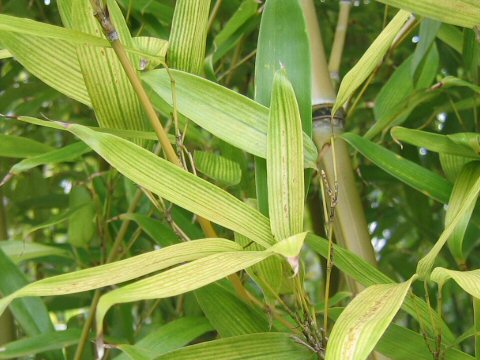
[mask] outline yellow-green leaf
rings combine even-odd
[[[197,171],[217,181],[222,185],[237,185],[241,180],[242,174],[240,165],[236,162],[226,158],[209,152],[201,151],[194,151],[194,161]]]
[[[472,173],[477,174],[480,162],[468,163],[464,168],[464,176],[459,176],[455,182],[454,189],[451,194],[447,211],[445,228],[440,237],[432,248],[418,263],[416,272],[422,278],[428,277],[436,259],[442,248],[449,238],[453,235],[459,226],[458,232],[454,238],[455,243],[454,246],[456,256],[459,251],[461,257],[461,243],[458,239],[463,238],[464,228],[467,224],[469,220],[480,191],[480,176],[475,177],[471,177]]]
[[[412,12],[419,15],[435,19],[450,24],[471,28],[480,24],[480,5],[477,0],[376,0],[386,4]]]
[[[431,276],[431,280],[436,282],[442,286],[447,280],[452,279],[465,291],[474,297],[480,300],[480,269],[475,270],[471,271],[457,271],[444,268],[438,267],[432,271]]]
[[[334,113],[341,108],[353,93],[367,78],[381,61],[391,45],[395,37],[398,33],[411,14],[406,11],[400,10],[370,46],[361,58],[350,71],[346,74],[341,83],[339,89],[337,99],[331,112]]]
[[[347,306],[338,319],[333,328],[328,341],[326,352],[326,358],[330,360],[362,360],[366,359],[377,343],[400,308],[413,280],[413,277],[407,281],[399,284],[388,284],[374,285],[369,287],[363,291]]]
[[[267,129],[269,109],[250,99],[227,88],[193,75],[181,71],[171,70],[170,72],[174,78],[177,101],[177,110],[195,123],[226,142],[258,157],[266,158],[267,146]],[[172,97],[171,80],[166,70],[154,70],[144,74],[142,78],[151,89],[172,107]],[[304,166],[310,168],[316,168],[316,160],[318,152],[311,139],[304,132],[303,137],[305,159]]]
[[[203,239],[182,243],[112,263],[43,279],[28,285],[0,299],[0,316],[10,302],[17,298],[28,296],[46,296],[72,294],[99,288],[131,280],[174,265],[213,254],[223,252],[229,252],[241,249],[236,243],[223,239]]]
[[[170,45],[168,53],[168,62],[170,67],[199,75],[202,71],[205,53],[208,19],[210,4],[210,0],[177,0],[174,13],[169,41]]]
[[[286,75],[285,70],[279,70],[275,75],[272,93],[267,135],[267,155],[266,159],[267,167],[268,199],[268,205],[272,232],[277,241],[287,238],[303,231],[304,196],[303,148],[302,135],[302,125],[299,111],[293,88]]]

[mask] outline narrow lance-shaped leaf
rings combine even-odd
[[[413,277],[407,281],[399,284],[390,284],[374,285],[366,289],[357,296],[346,308],[342,313],[336,322],[330,335],[326,351],[326,358],[330,360],[362,360],[366,359],[377,343],[400,308],[409,289],[414,278]]]
[[[258,157],[266,158],[267,127],[269,112],[268,108],[248,98],[229,89],[199,77],[178,70],[169,70],[175,81],[175,88],[177,100],[177,110],[195,123],[226,142]],[[146,72],[142,78],[151,89],[172,107],[172,99],[171,80],[165,69]],[[304,166],[310,168],[316,168],[317,149],[310,138],[305,133],[303,137],[305,158]]]
[[[458,236],[463,231],[462,227],[466,226],[469,220],[480,191],[480,177],[475,178],[473,182],[464,176],[457,178],[455,185],[450,197],[449,206],[447,210],[445,228],[440,237],[430,251],[418,263],[416,272],[420,278],[428,278],[435,261],[443,246],[459,225],[462,226],[459,231]],[[475,161],[475,169],[479,166]],[[455,244],[456,248],[461,245]],[[471,185],[467,188],[465,185]]]
[[[285,70],[279,70],[275,75],[274,79],[267,136],[267,175],[269,212],[272,232],[278,241],[301,232],[303,228],[304,194],[303,163],[303,150],[301,120],[294,91],[286,76]]]
[[[475,270],[471,271],[457,271],[444,268],[438,267],[432,271],[431,276],[431,280],[437,282],[441,287],[447,280],[452,279],[465,291],[475,298],[480,299],[480,269]]]
[[[169,41],[168,62],[170,67],[199,75],[202,71],[205,54],[208,19],[210,4],[210,0],[179,0],[176,2]]]
[[[78,271],[40,280],[25,286],[0,300],[0,313],[1,315],[10,302],[17,298],[28,296],[44,296],[69,294],[91,290],[127,281],[187,261],[193,260],[216,253],[241,249],[238,245],[231,241],[223,239],[203,239],[179,244],[133,257],[125,260]]]
[[[25,137],[21,137],[17,136],[0,134],[0,157],[24,158],[29,157],[36,156],[40,154],[44,154],[55,149],[50,146],[39,142]]]
[[[22,261],[33,259],[46,256],[59,256],[69,258],[73,256],[67,251],[58,247],[46,245],[45,244],[28,242],[20,240],[8,240],[6,241],[0,241],[0,248],[13,262],[18,263]]]
[[[451,190],[451,186],[449,182],[440,176],[411,161],[407,160],[387,149],[355,134],[351,133],[346,133],[341,136],[346,141],[363,155],[383,170],[410,186],[430,197],[443,203],[447,203]]]
[[[68,130],[86,143],[95,151],[125,176],[144,188],[196,214],[228,228],[241,233],[265,247],[274,242],[270,229],[269,220],[257,211],[227,192],[163,159],[144,149],[128,141],[109,134],[99,133],[80,125],[66,125]]]
[[[420,1],[416,0],[376,0],[386,4],[412,12],[422,16],[432,18],[450,24],[471,28],[480,24],[480,7],[477,0],[424,0]]]
[[[143,130],[147,128],[147,123],[138,98],[124,70],[113,49],[107,49],[97,48],[86,45],[77,47],[77,54],[79,63],[98,123],[103,127],[138,130]],[[74,28],[95,35],[104,37],[100,30],[89,0],[81,0],[73,3],[72,10],[72,23]],[[121,43],[133,48],[133,42],[120,10],[116,2],[108,0],[108,6],[109,12],[120,38]],[[136,59],[132,55],[131,60]]]
[[[359,86],[363,83],[382,60],[394,39],[411,14],[408,12],[400,10],[370,46],[361,58],[351,70],[346,74],[341,83],[339,89],[337,99],[331,112],[334,113],[340,109]]]
[[[291,334],[279,333],[272,332],[270,333],[264,333],[252,334],[210,341],[190,346],[163,355],[157,360],[195,360],[199,359],[206,360],[243,360],[247,359],[264,360],[301,360],[310,359],[314,354],[304,346],[296,343]]]
[[[480,178],[480,161],[475,161],[465,165],[462,169],[456,180],[452,191],[451,200],[449,203],[445,221],[447,227],[453,220],[457,213],[464,209],[464,215],[449,238],[447,242],[450,251],[457,262],[461,266],[465,266],[465,256],[463,252],[463,239],[473,211],[475,206],[475,201],[466,209],[467,196],[469,195],[469,191],[479,185],[477,183]],[[477,190],[477,196],[480,191],[480,187]]]
[[[96,315],[97,334],[103,334],[103,320],[108,310],[115,304],[151,299],[156,299],[174,296],[188,292],[214,282],[234,273],[249,267],[275,254],[281,255],[288,258],[298,256],[305,239],[306,233],[302,233],[283,240],[263,251],[242,251],[239,245],[235,251],[214,254],[171,269],[164,272],[136,282],[110,292],[102,296],[98,304]]]
[[[390,131],[392,138],[398,141],[407,143],[418,147],[422,147],[430,151],[462,156],[474,159],[480,157],[474,150],[462,144],[459,144],[450,139],[447,135],[443,135],[419,130],[400,127],[395,127]]]

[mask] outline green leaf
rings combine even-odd
[[[89,147],[82,142],[77,142],[58,149],[52,150],[39,155],[36,155],[23,160],[14,165],[9,171],[10,176],[17,175],[21,173],[29,170],[37,166],[48,164],[54,164],[64,162],[71,162],[77,160],[81,156],[86,153],[92,151]]]
[[[28,336],[33,336],[54,331],[46,306],[40,299],[31,298],[27,299],[20,299],[12,304],[10,308],[16,320]],[[3,276],[0,276],[0,293],[4,296],[18,289],[27,284],[27,280],[25,276],[5,253],[0,248],[0,272]],[[4,310],[2,302],[6,300],[4,298],[0,300],[0,316]],[[53,358],[60,359],[58,355],[48,356],[49,359]]]
[[[383,3],[415,13],[421,16],[427,17],[438,20],[445,23],[471,28],[480,24],[480,6],[476,0],[424,0],[420,1],[416,0],[376,0]]]
[[[208,182],[193,175],[146,150],[128,141],[109,134],[99,133],[80,125],[66,125],[68,130],[82,140],[114,167],[125,176],[144,188],[196,214],[228,228],[241,233],[262,245],[267,247],[274,242],[270,230],[269,220],[253,209],[232,195]]]
[[[331,113],[335,114],[346,102],[354,92],[368,77],[380,63],[391,45],[394,39],[403,26],[404,24],[411,15],[409,12],[401,10],[394,17],[370,46],[361,58],[349,72],[344,77],[340,85],[337,98]]]
[[[8,359],[24,357],[44,352],[50,350],[62,349],[64,347],[78,343],[81,335],[81,330],[77,329],[70,329],[63,331],[53,331],[22,339],[5,344],[3,344],[0,350],[0,359]]]
[[[267,128],[269,109],[238,93],[202,78],[180,71],[170,70],[176,84],[177,110],[195,123],[226,142],[256,156],[265,158],[267,150]],[[152,90],[172,107],[171,81],[167,72],[163,69],[147,72],[141,77]],[[304,163],[305,167],[316,168],[317,150],[311,139],[304,134],[304,150],[305,158]]]
[[[157,329],[150,332],[142,339],[135,343],[134,347],[147,351],[156,357],[168,352],[179,348],[186,345],[205,333],[214,330],[209,322],[205,318],[183,317],[163,325]],[[115,358],[115,360],[125,360],[129,357],[123,354]],[[118,347],[122,350],[124,350],[123,345]]]
[[[126,358],[133,360],[150,360],[155,358],[155,355],[151,352],[147,350],[141,348],[137,346],[126,344],[122,344],[115,347],[117,348],[123,352],[126,356]]]
[[[54,246],[50,246],[39,243],[20,241],[22,240],[8,240],[6,241],[0,241],[0,249],[15,263],[19,263],[23,261],[34,259],[41,257],[50,256],[59,256],[69,258],[72,256],[66,251],[60,248]]]
[[[208,177],[217,181],[222,185],[228,186],[240,184],[242,174],[241,169],[239,164],[222,156],[203,151],[194,151],[194,162],[197,170]]]
[[[76,247],[87,247],[95,234],[97,229],[97,225],[95,221],[96,211],[96,206],[89,192],[85,187],[79,186],[74,186],[69,193],[69,208],[73,209],[80,206],[79,209],[69,216],[68,230],[67,234],[69,243]]]
[[[172,245],[179,242],[178,236],[171,228],[166,225],[155,219],[142,214],[136,213],[127,213],[119,216],[119,219],[132,221],[136,222],[145,233],[149,236],[158,244],[162,246],[167,246]]]
[[[176,3],[172,23],[171,31],[169,41],[170,45],[168,53],[168,62],[170,67],[199,75],[202,71],[205,54],[208,19],[210,4],[210,0],[178,0]]]
[[[141,300],[156,299],[171,297],[191,291],[219,280],[236,272],[249,267],[275,254],[279,254],[286,257],[298,256],[300,249],[303,244],[306,232],[277,243],[264,251],[245,251],[239,246],[233,251],[213,254],[176,267],[161,273],[112,291],[102,296],[99,301],[96,313],[96,320],[97,334],[103,334],[103,320],[107,312],[113,305]]]
[[[10,52],[9,50],[5,49],[0,49],[0,59],[4,59],[11,58],[13,56]]]
[[[335,266],[344,273],[366,287],[377,284],[395,283],[394,281],[386,275],[363,259],[341,247],[334,244]],[[429,334],[435,334],[439,323],[443,324],[442,332],[445,343],[452,344],[455,342],[455,338],[449,329],[438,316],[436,312],[428,307],[425,301],[413,295],[406,298],[403,305],[403,309],[425,326]],[[328,241],[315,235],[309,234],[305,241],[307,246],[325,258],[328,258]],[[430,315],[434,316],[434,322],[432,325]]]
[[[461,288],[472,296],[478,299],[480,298],[480,269],[475,270],[471,271],[458,271],[447,269],[441,267],[437,267],[432,271],[431,276],[431,280],[437,282],[441,287],[448,279],[453,279]]]
[[[9,135],[0,134],[0,157],[21,158],[26,158],[36,156],[40,154],[44,154],[55,149],[43,143],[24,137]]]
[[[456,256],[463,258],[462,242],[465,228],[469,221],[480,190],[480,176],[472,177],[473,174],[477,174],[480,168],[479,166],[480,162],[473,162],[466,165],[462,171],[463,174],[456,179],[450,198],[446,216],[445,228],[438,240],[432,248],[418,263],[416,271],[420,278],[427,278],[442,247],[453,234],[453,245]]]
[[[443,88],[460,87],[466,87],[470,89],[479,94],[480,94],[480,86],[478,86],[469,82],[453,76],[447,76],[441,80],[436,86]]]
[[[269,330],[269,323],[264,313],[240,300],[235,294],[221,286],[218,282],[210,285],[203,287],[195,291],[196,298],[205,315],[210,322],[221,337],[229,337],[255,333],[266,332]]]
[[[143,110],[138,98],[124,70],[113,49],[97,48],[87,45],[77,47],[77,54],[79,63],[97,120],[102,127],[137,130],[147,130],[147,122],[144,116]],[[72,7],[72,21],[74,28],[90,34],[99,34],[99,25],[93,14],[93,10],[89,0],[75,1]],[[133,42],[120,10],[116,2],[108,0],[109,13],[122,43],[129,47],[133,47]],[[135,57],[131,55],[130,60],[134,61]]]
[[[267,176],[270,223],[272,231],[277,241],[287,238],[303,231],[304,195],[303,150],[301,120],[293,88],[287,78],[284,70],[280,70],[275,74],[273,87],[267,137]]]
[[[441,22],[429,19],[425,19],[421,22],[419,34],[420,40],[417,45],[414,52],[411,67],[411,72],[412,76],[415,80],[415,84],[419,73],[424,66],[430,67],[432,65],[426,61],[426,56],[434,43],[437,33],[441,25]]]
[[[405,159],[394,153],[370,141],[352,133],[345,133],[341,137],[373,163],[385,171],[398,179],[408,185],[430,197],[442,203],[447,203],[451,190],[451,186],[447,180],[415,163]]]
[[[313,358],[313,354],[305,347],[297,343],[291,334],[279,333],[258,333],[216,340],[202,343],[190,346],[168,353],[157,358],[159,360],[195,360],[199,359],[206,360],[239,360],[244,359],[267,360],[304,360]]]
[[[480,193],[480,183],[477,184],[480,178],[480,161],[475,161],[467,164],[463,167],[455,182],[452,192],[445,219],[446,226],[453,222],[455,215],[461,211],[465,211],[463,217],[459,221],[453,232],[447,242],[449,249],[455,259],[460,266],[465,265],[465,255],[463,249],[463,241],[467,227],[470,221],[471,216],[475,206],[475,201],[468,207],[466,207],[470,191],[477,187],[476,194]]]
[[[149,70],[153,69],[160,64],[164,62],[169,43],[167,41],[152,37],[142,36],[132,38],[133,43],[136,48],[145,53],[151,54],[151,58],[141,58],[139,64],[136,64],[140,70],[149,69]]]
[[[461,54],[463,47],[463,40],[462,31],[455,26],[442,23],[442,24],[437,34],[438,38],[457,52]]]
[[[405,142],[418,147],[422,147],[430,151],[466,157],[475,159],[480,157],[477,153],[470,148],[462,144],[459,144],[451,140],[448,135],[444,135],[418,130],[399,127],[393,127],[390,133],[393,139],[401,142]]]
[[[327,359],[336,360],[362,360],[366,359],[377,343],[400,308],[411,285],[413,278],[400,284],[383,284],[370,286],[355,297],[342,313],[336,322],[330,335],[325,355]]]
[[[255,64],[255,100],[261,104],[268,107],[271,100],[274,75],[281,67],[285,68],[289,75],[289,79],[292,84],[297,100],[304,133],[310,138],[312,134],[311,74],[311,59],[309,38],[303,11],[299,1],[269,0],[265,4],[261,19],[259,36],[257,44],[257,52]],[[268,214],[269,199],[268,201],[267,166],[263,159],[255,158],[255,176],[258,207],[263,214]]]
[[[60,295],[76,293],[95,289],[127,281],[181,263],[224,251],[238,250],[239,246],[234,242],[223,239],[204,239],[178,244],[116,262],[74,272],[43,279],[25,286],[19,290],[1,291],[5,294],[12,293],[0,300],[0,316],[6,307],[14,299],[27,296],[41,296]]]

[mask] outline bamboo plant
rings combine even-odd
[[[2,175],[0,213],[0,359],[31,357],[42,359],[368,359],[480,359],[479,323],[478,216],[475,205],[480,189],[478,125],[480,48],[478,37],[480,6],[473,0],[383,0],[376,2],[315,2],[308,0],[167,1],[87,0],[25,3],[13,0],[0,2],[0,150]]]

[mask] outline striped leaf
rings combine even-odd
[[[480,191],[480,176],[478,176],[480,169],[480,162],[475,161],[466,165],[462,171],[461,175],[457,178],[449,200],[446,216],[445,224],[445,228],[438,240],[432,248],[418,263],[416,272],[422,278],[428,277],[436,259],[447,240],[451,237],[452,245],[457,260],[462,261],[463,257],[463,251],[462,247],[464,234]]]
[[[293,88],[286,76],[285,70],[280,70],[275,74],[273,86],[267,136],[267,169],[268,201],[271,229],[277,241],[287,238],[303,231],[304,197],[303,151],[302,134],[302,127],[300,115]]]
[[[229,159],[212,153],[201,151],[194,151],[194,162],[197,170],[208,177],[217,181],[222,185],[237,185],[241,180],[242,174],[241,169],[239,164]]]
[[[136,37],[132,38],[133,43],[136,48],[144,53],[151,54],[152,58],[144,58],[140,57],[139,63],[134,65],[138,65],[139,70],[153,69],[160,64],[164,62],[169,43],[166,41],[158,38],[142,36],[143,37]]]
[[[28,242],[20,240],[8,240],[6,241],[0,241],[0,248],[14,263],[18,263],[24,261],[46,256],[59,256],[68,258],[72,258],[68,251],[62,249],[54,246],[45,245],[40,243]]]
[[[376,0],[383,3],[415,13],[421,16],[427,17],[451,24],[471,28],[480,24],[480,5],[477,0],[424,0],[420,1],[416,0]]]
[[[475,270],[471,271],[457,271],[444,268],[438,267],[432,271],[431,276],[431,280],[437,282],[441,287],[447,280],[452,279],[465,291],[475,298],[480,299],[480,269]]]
[[[130,83],[128,78],[113,49],[97,48],[88,45],[77,47],[77,56],[89,95],[99,124],[103,127],[137,130],[147,130],[147,123],[139,100]],[[75,1],[72,7],[72,23],[75,29],[91,34],[104,37],[94,16],[89,0]],[[110,15],[120,37],[120,41],[128,47],[133,47],[133,43],[128,29],[116,2],[108,0],[108,6]],[[134,61],[135,57],[131,55],[130,59]]]
[[[332,110],[332,114],[340,109],[347,101],[354,92],[368,77],[380,63],[391,45],[394,39],[404,24],[411,15],[409,12],[400,10],[370,46],[361,58],[349,72],[344,77],[340,85],[337,98]]]
[[[330,360],[363,360],[367,358],[377,343],[400,308],[411,285],[413,278],[400,284],[388,284],[374,285],[361,292],[344,310],[336,322],[333,328],[328,341],[325,357]]]
[[[266,248],[274,242],[270,230],[269,220],[253,209],[229,193],[159,157],[148,151],[128,141],[107,133],[100,133],[80,125],[70,125],[66,124],[67,130],[74,134],[88,145],[121,173],[142,187],[198,215],[232,230],[243,234]]]
[[[234,251],[213,254],[174,268],[107,293],[100,298],[96,313],[97,334],[103,334],[103,321],[107,312],[113,305],[123,303],[152,299],[157,299],[175,296],[194,290],[219,280],[236,272],[249,267],[275,254],[290,258],[298,256],[306,235],[305,233],[279,242],[263,251],[244,251],[240,246]]]
[[[199,77],[180,71],[171,70],[176,86],[177,110],[195,123],[226,142],[258,157],[266,158],[267,126],[269,112],[268,108],[261,105],[254,101],[231,90]],[[168,104],[172,105],[172,97],[171,82],[166,70],[156,70],[145,73],[142,77],[149,87]],[[304,134],[303,138],[305,159],[304,166],[310,168],[316,168],[317,149],[310,138]]]
[[[297,343],[291,334],[279,333],[259,333],[216,340],[190,346],[168,353],[156,359],[161,360],[244,360],[248,359],[263,360],[304,360],[312,358],[313,354],[305,347]]]
[[[15,299],[27,296],[45,296],[71,294],[99,288],[131,280],[172,266],[186,261],[190,261],[213,254],[228,251],[232,251],[241,249],[238,245],[231,241],[223,239],[204,239],[178,244],[155,251],[150,252],[120,261],[87,269],[48,278],[29,284],[18,290],[0,299],[0,316],[8,304]]]
[[[210,5],[210,0],[177,0],[174,13],[169,41],[170,45],[168,53],[168,62],[170,67],[191,73],[198,74],[202,73],[203,65],[205,54],[208,18]]]

